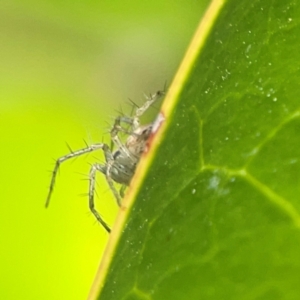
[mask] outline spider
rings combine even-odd
[[[74,151],[57,159],[53,171],[50,185],[45,207],[48,207],[54,188],[57,174],[61,164],[68,160],[100,149],[104,152],[105,160],[104,164],[95,163],[91,166],[89,174],[89,190],[88,194],[89,202],[89,208],[99,223],[110,233],[111,229],[108,225],[102,218],[96,209],[94,200],[96,171],[103,173],[119,207],[121,206],[122,199],[126,188],[129,184],[135,172],[136,167],[145,148],[148,139],[152,131],[153,123],[145,125],[140,125],[140,118],[154,102],[164,95],[166,91],[159,91],[154,94],[149,96],[143,106],[137,108],[133,117],[123,116],[119,116],[115,119],[114,124],[110,132],[112,144],[118,148],[114,151],[106,143],[96,143],[79,150]],[[128,135],[124,144],[119,136],[119,131]],[[120,192],[118,192],[113,182],[121,184]],[[123,127],[122,123],[127,124],[128,128]]]

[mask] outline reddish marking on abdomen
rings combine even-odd
[[[160,112],[157,117],[153,124],[151,133],[146,143],[145,150],[144,148],[144,153],[148,153],[149,150],[151,146],[152,142],[153,139],[160,128],[162,124],[165,120],[165,117],[163,113],[161,112]]]

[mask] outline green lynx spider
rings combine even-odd
[[[127,185],[129,185],[141,156],[146,146],[147,141],[152,131],[153,123],[145,125],[140,125],[140,118],[156,100],[157,100],[166,93],[163,91],[159,91],[154,94],[146,97],[146,101],[143,106],[137,108],[133,117],[121,116],[117,117],[110,132],[112,143],[118,148],[112,152],[111,148],[106,143],[98,143],[90,145],[82,149],[72,152],[57,159],[55,165],[52,175],[51,181],[45,207],[48,207],[54,188],[58,171],[61,164],[67,160],[95,151],[101,149],[104,153],[106,164],[93,163],[89,173],[89,208],[100,224],[105,228],[108,233],[112,230],[102,218],[96,209],[94,200],[96,172],[98,171],[104,174],[108,184],[117,202],[118,206],[121,206],[122,198]],[[124,144],[118,135],[121,131],[128,135]],[[121,184],[121,188],[119,193],[114,185],[114,182]],[[127,124],[130,129],[122,127],[122,123]]]

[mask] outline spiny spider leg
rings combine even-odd
[[[150,94],[150,97],[148,97],[146,96],[147,101],[145,102],[143,106],[139,107],[136,111],[135,117],[139,117],[143,115],[146,110],[156,101],[160,98],[165,95],[165,91],[158,91],[154,94]]]
[[[46,209],[47,208],[50,202],[50,201],[53,191],[55,184],[56,178],[60,165],[65,161],[69,159],[71,159],[96,150],[103,149],[103,148],[105,144],[101,143],[97,144],[94,144],[87,147],[73,152],[61,157],[58,159],[56,161],[54,169],[52,173],[52,176],[48,194],[45,205]]]
[[[121,126],[121,122],[127,124],[129,124],[132,128],[133,124],[133,119],[132,117],[124,116],[118,116],[115,120],[112,130],[113,131],[117,132],[115,133],[122,132],[126,133],[131,135],[132,131],[131,129],[130,131],[126,129]]]
[[[134,116],[133,117],[121,116],[117,117],[115,120],[113,127],[111,131],[111,136],[116,145],[124,150],[125,154],[126,153],[128,152],[126,148],[120,140],[117,133],[122,132],[126,133],[129,135],[133,134],[136,129],[140,126],[139,117],[143,115],[148,108],[156,101],[165,94],[165,91],[159,91],[154,94],[149,97],[147,97],[147,101],[145,102],[143,106],[137,108]],[[122,122],[128,124],[133,128],[129,131],[122,127],[121,124]]]
[[[117,200],[118,205],[121,206],[121,199],[118,193],[108,172],[110,172],[110,168],[106,166],[96,163],[94,164],[93,164],[90,170],[90,176],[89,174],[90,179],[89,192],[89,207],[91,211],[101,225],[106,229],[109,234],[111,231],[110,227],[107,224],[101,217],[97,210],[95,209],[95,205],[94,196],[95,192],[96,172],[98,171],[106,175],[106,178],[110,188],[112,190],[114,195]],[[104,149],[104,151],[109,151],[108,149]]]
[[[107,231],[109,234],[111,231],[111,230],[107,224],[101,217],[97,210],[95,208],[94,198],[95,188],[96,171],[99,171],[103,173],[102,170],[103,166],[96,163],[94,164],[93,164],[90,170],[90,176],[89,174],[90,179],[89,192],[89,207],[91,211],[98,221]]]
[[[129,132],[124,128],[121,126],[121,122],[123,122],[132,125],[132,118],[126,117],[122,117],[120,116],[116,118],[113,126],[110,132],[111,134],[111,138],[114,144],[118,146],[117,147],[121,149],[126,153],[129,158],[130,154],[128,150],[121,141],[118,135],[119,132],[123,132],[129,134],[130,136],[130,132]]]
[[[160,98],[165,95],[165,91],[158,91],[154,94],[150,94],[150,98],[146,96],[147,101],[145,102],[143,106],[142,106],[137,109],[136,110],[135,116],[133,118],[133,130],[136,130],[139,126],[139,119],[148,109],[152,104]]]

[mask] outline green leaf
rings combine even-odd
[[[97,278],[89,299],[300,299],[299,277],[300,273],[300,153],[299,64],[300,6],[294,1],[289,0],[231,1],[214,1],[200,26],[166,98],[162,111],[166,119],[153,140],[149,151],[142,160],[119,215]]]

